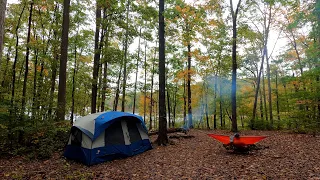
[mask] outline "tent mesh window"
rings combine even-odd
[[[133,119],[129,119],[126,121],[130,137],[130,141],[131,143],[139,141],[143,140],[142,139],[140,135],[140,133],[137,127],[137,123],[139,122]]]
[[[125,143],[122,129],[121,122],[122,121],[116,121],[108,127],[105,131],[105,145],[125,145]]]
[[[82,131],[77,128],[72,128],[71,133],[71,145],[80,146],[81,146],[82,138]]]

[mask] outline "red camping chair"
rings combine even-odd
[[[222,143],[223,143],[224,147],[229,150],[242,151],[249,151],[255,148],[255,143],[256,143],[266,138],[266,136],[237,136],[229,136],[223,135],[209,134],[207,135],[217,140]]]

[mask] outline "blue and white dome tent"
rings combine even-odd
[[[64,154],[65,157],[83,162],[84,164],[91,165],[119,158],[127,157],[142,153],[152,148],[148,135],[147,129],[141,116],[138,116],[130,113],[114,111],[107,112],[101,112],[85,116],[75,121],[74,125],[71,129],[71,133]]]

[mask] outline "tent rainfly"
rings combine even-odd
[[[142,153],[152,148],[148,135],[148,132],[141,116],[123,112],[111,111],[107,112],[101,112],[85,116],[75,121],[74,125],[71,129],[71,133],[64,154],[65,157],[83,162],[84,164],[91,165],[115,159],[128,157]]]

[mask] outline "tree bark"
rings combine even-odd
[[[175,127],[176,113],[177,98],[177,93],[178,89],[177,86],[177,82],[176,82],[174,95],[174,99],[173,112],[173,116],[172,127]]]
[[[72,84],[72,102],[71,111],[70,122],[71,126],[73,125],[74,113],[75,101],[74,97],[75,91],[75,78],[77,70],[77,40],[78,32],[77,32],[75,40],[74,55],[74,67],[73,71]]]
[[[19,39],[19,35],[18,31],[20,27],[21,19],[25,9],[26,5],[25,3],[23,7],[23,8],[19,16],[19,18],[15,31],[16,40],[15,49],[15,56],[12,69],[12,80],[11,97],[11,106],[14,108],[11,108],[10,115],[12,115],[13,111],[16,112],[12,109],[15,108],[14,102],[15,100],[15,90],[16,72],[16,67],[18,59],[18,55]]]
[[[105,110],[105,101],[106,97],[105,93],[106,95],[107,85],[107,74],[108,66],[108,62],[105,58],[105,61],[100,63],[104,63],[103,76],[103,87],[102,91],[101,108],[101,112],[104,112]],[[106,41],[105,45],[108,46],[109,42],[109,30],[110,29],[106,28]]]
[[[205,93],[205,107],[206,117],[207,129],[210,129],[209,121],[208,112],[208,89],[209,91],[208,86],[208,81],[205,86],[205,90],[206,88]],[[215,114],[216,112],[216,102],[215,104]],[[217,93],[217,91],[214,92]]]
[[[118,77],[117,84],[116,94],[115,96],[113,110],[116,111],[117,111],[119,98],[120,90],[120,83],[122,71],[123,62],[123,58],[122,58],[120,66],[120,69]]]
[[[133,110],[133,114],[135,114],[136,105],[136,101],[137,87],[137,81],[139,68],[140,54],[140,48],[141,32],[141,28],[142,30],[141,26],[139,32],[138,48],[138,55],[136,63],[136,71],[135,80],[134,91],[134,95]]]
[[[278,123],[278,127],[276,128],[280,129],[280,116],[279,103],[279,99],[278,84],[278,73],[277,69],[275,73],[276,75],[275,83],[276,87],[276,105],[277,109]]]
[[[123,69],[124,67],[123,75],[122,92],[122,102],[121,111],[124,112],[125,110],[125,98],[126,94],[127,74],[127,59],[128,43],[128,27],[129,29],[128,23],[130,3],[130,0],[127,1],[127,5],[126,22],[126,26],[125,43],[124,60],[124,64]]]
[[[171,127],[171,110],[170,107],[171,109],[170,105],[171,101],[170,100],[170,95],[168,85],[167,86],[167,103],[168,115],[168,119],[169,127]]]
[[[147,85],[146,83],[147,79],[146,77],[147,69],[146,56],[146,52],[147,42],[145,42],[146,44],[145,43],[144,57],[145,55],[144,60],[144,122],[147,122],[145,121],[146,117],[146,99],[147,95],[146,92],[147,94],[146,89]]]
[[[0,13],[1,11],[0,16],[0,68],[1,66],[2,60],[2,56],[4,41],[4,35],[5,29],[4,31],[5,18],[6,6],[7,0],[1,0],[0,3]]]
[[[154,69],[155,59],[156,53],[156,49],[155,47],[155,52],[154,57],[152,63],[152,70],[151,74],[152,72],[151,78],[150,99],[150,110],[149,117],[150,115],[149,120],[149,130],[153,129],[152,128],[152,120],[153,104],[154,104],[153,99],[153,88],[154,82],[153,77],[154,79],[154,72],[155,74]],[[157,43],[156,44],[157,46]]]
[[[31,119],[37,119],[36,114],[36,109],[38,105],[37,92],[37,72],[38,56],[38,49],[36,49],[35,52],[34,70],[33,89],[33,98],[32,103],[33,101],[32,106],[32,115]],[[37,36],[36,39],[37,41]]]
[[[186,78],[184,74],[183,90],[183,95],[184,105],[183,109],[184,108],[183,113],[184,117],[183,115],[184,118],[183,121],[184,126],[187,126],[187,115],[186,117],[187,111],[187,105],[186,90]]]
[[[214,115],[214,129],[217,129],[217,108],[216,104],[217,96],[217,75],[215,75],[214,86],[214,101],[213,103],[214,107],[213,111]],[[207,97],[206,100],[207,102]]]
[[[57,70],[57,64],[59,59],[59,55],[57,45],[55,44],[53,44],[53,53],[54,59],[51,66],[52,75],[51,73],[51,79],[50,96],[49,94],[50,100],[49,102],[48,115],[51,119],[52,117],[52,111],[54,99],[54,94],[56,82]],[[55,24],[57,27],[58,25],[58,17],[57,12],[59,8],[57,3],[54,10]],[[57,41],[58,41],[58,33],[56,29],[54,29],[53,32],[54,36],[54,40]]]
[[[165,84],[166,84],[165,80],[166,76],[165,67],[165,27],[163,12],[164,12],[164,0],[159,0],[159,107],[159,133],[156,141],[157,141],[158,145],[165,145],[168,143],[167,130],[167,126],[165,102]]]
[[[96,113],[97,95],[97,91],[98,75],[99,71],[100,55],[99,41],[101,22],[101,6],[97,0],[96,5],[96,23],[95,36],[95,40],[94,51],[95,49],[94,56],[93,75],[92,86],[91,105],[91,113]],[[101,41],[100,43],[102,43]]]
[[[268,95],[269,107],[270,123],[270,127],[272,130],[273,126],[273,122],[272,105],[272,96],[271,87],[270,72],[269,57],[268,53],[268,49],[267,45],[268,43],[269,31],[271,20],[271,10],[272,6],[270,4],[269,6],[269,11],[268,24],[266,28],[265,36],[265,43],[266,53],[265,53],[267,64],[267,73],[268,91]]]
[[[264,72],[262,72],[262,86],[263,92],[262,90],[263,94],[262,93],[263,97],[263,99],[265,114],[266,118],[266,122],[267,124],[269,119],[268,116],[268,111],[266,99],[266,95],[265,84],[265,79]]]
[[[69,22],[69,16],[70,0],[64,0],[63,17],[62,35],[61,48],[60,64],[59,71],[59,83],[58,100],[57,119],[58,121],[65,120],[66,102],[66,75],[68,52],[68,42]]]
[[[26,93],[28,76],[29,64],[30,45],[31,28],[32,19],[33,3],[35,2],[31,1],[29,15],[28,24],[27,41],[26,55],[25,64],[25,69],[24,78],[23,87],[22,100],[21,117],[22,119],[24,116],[25,111],[26,97]]]
[[[192,108],[191,103],[192,103],[191,90],[191,71],[190,73],[191,69],[191,46],[189,41],[188,46],[188,65],[187,82],[187,86],[188,102],[188,126],[189,128],[193,128],[192,112]],[[189,29],[188,27],[187,29]]]
[[[239,0],[235,13],[233,10],[233,7],[232,0],[230,0],[231,10],[233,22],[233,28],[232,53],[232,80],[231,95],[232,113],[232,130],[233,132],[237,132],[238,131],[237,124],[237,117],[236,98],[236,93],[237,89],[236,85],[237,71],[237,61],[236,56],[237,30],[237,17],[239,9],[241,2],[241,0]]]

